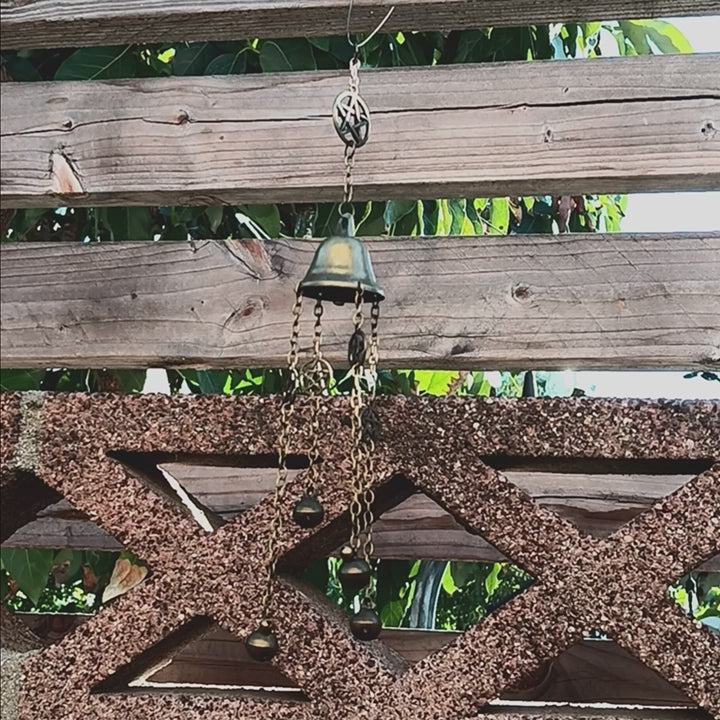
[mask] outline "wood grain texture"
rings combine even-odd
[[[564,517],[590,535],[606,536],[686,483],[691,475],[629,475],[531,472],[509,469],[503,473],[542,505]],[[476,562],[494,562],[508,560],[481,537],[469,533],[447,512],[424,494],[419,493],[410,497],[380,517],[374,527],[375,557],[390,559],[458,560]],[[274,468],[241,468],[196,466],[169,463],[162,466],[202,505],[227,520],[255,505],[273,490],[275,478]],[[37,518],[16,532],[3,543],[3,547],[43,547],[119,551],[123,546],[63,500],[44,509]],[[700,568],[706,571],[720,570],[720,555]]]
[[[202,3],[192,0],[127,0],[121,4],[111,0],[4,0],[0,5],[2,12],[2,48],[37,48],[183,40],[235,40],[241,37],[292,37],[344,34],[346,25],[347,3],[343,0],[206,0]],[[580,3],[575,0],[516,0],[512,2],[503,0],[394,0],[396,11],[386,27],[391,30],[439,30],[558,22],[712,14],[720,13],[719,0],[597,0],[592,3]],[[372,31],[390,4],[382,0],[355,0],[351,27],[356,32]]]
[[[525,679],[515,690],[505,693],[502,699],[509,703],[520,701],[631,704],[654,706],[687,707],[691,702],[658,675],[644,666],[613,642],[587,640],[574,646],[547,665],[533,677]],[[272,665],[253,662],[248,658],[244,645],[239,639],[222,628],[215,626],[199,639],[194,640],[174,654],[167,664],[146,675],[137,686],[188,686],[265,687],[299,693],[296,686]],[[456,639],[460,633],[439,631],[385,629],[381,639],[410,663],[415,663]],[[21,615],[22,620],[43,639],[55,642],[83,622],[85,617]],[[645,718],[655,718],[652,713]]]
[[[717,189],[720,183],[720,54],[606,59],[571,62],[542,62],[377,70],[363,74],[363,94],[374,114],[372,137],[356,158],[356,199],[435,198]],[[334,97],[346,86],[346,77],[338,71],[240,76],[69,83],[7,83],[2,85],[2,144],[0,198],[5,206],[218,204],[239,202],[336,201],[342,196],[343,163],[341,146],[329,118]]]
[[[537,236],[387,239],[368,240],[378,280],[388,296],[381,309],[381,367],[395,368],[470,369],[658,368],[720,368],[720,233],[710,234]],[[315,243],[297,240],[274,242],[243,241],[183,243],[53,244],[6,244],[1,249],[0,359],[4,368],[55,367],[284,367],[294,289],[311,261]],[[329,307],[325,317],[325,345],[330,361],[340,368],[346,364],[346,343],[351,329],[349,308]],[[311,336],[309,311],[301,328],[303,353]]]

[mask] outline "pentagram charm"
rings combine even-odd
[[[336,97],[333,108],[333,120],[336,131],[345,144],[357,148],[362,147],[369,140],[370,126],[370,114],[368,106],[359,94],[352,90],[346,90]]]

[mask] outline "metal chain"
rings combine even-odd
[[[364,452],[364,471],[363,483],[365,490],[362,503],[364,507],[363,514],[363,529],[364,535],[362,552],[364,560],[369,564],[374,553],[373,532],[374,515],[372,509],[375,499],[373,483],[375,473],[374,468],[375,439],[374,416],[372,406],[377,390],[378,333],[379,311],[379,303],[376,299],[371,305],[371,324],[370,341],[367,356],[367,365],[368,379],[371,384],[369,401],[365,409],[363,420]],[[370,584],[365,589],[365,600],[369,602],[372,589]]]
[[[352,212],[352,208],[346,207],[352,202],[354,189],[353,188],[353,174],[357,145],[352,139],[342,138],[345,144],[344,159],[343,199],[340,212],[348,211]],[[350,72],[350,79],[348,85],[348,92],[359,96],[360,77],[359,74],[361,63],[356,51],[350,62],[349,68]]]
[[[352,498],[350,506],[351,524],[351,532],[350,545],[356,553],[361,549],[361,536],[363,529],[363,520],[364,508],[363,504],[365,460],[363,454],[363,425],[362,421],[363,403],[362,385],[363,369],[363,356],[356,357],[351,369],[352,381],[350,403],[352,412],[351,423],[351,476]],[[363,318],[362,306],[363,296],[362,288],[358,285],[355,296],[355,310],[353,316],[354,333],[362,332]]]
[[[353,188],[353,184],[352,175],[354,168],[356,148],[355,144],[346,144],[344,154],[344,165],[345,169],[344,173],[343,192],[343,198],[342,205],[346,205],[352,203],[354,189]]]
[[[375,495],[372,485],[375,474],[375,440],[374,415],[372,405],[377,389],[378,331],[378,322],[380,318],[380,303],[376,300],[372,305],[370,312],[370,344],[367,355],[367,362],[368,380],[371,384],[370,397],[363,416],[363,431],[365,463],[363,482],[365,489],[363,497],[363,529],[364,533],[363,550],[364,561],[369,563],[375,549],[372,536],[372,528],[375,518],[372,511]],[[370,588],[366,588],[366,596]]]
[[[288,477],[287,458],[289,453],[291,420],[294,410],[294,400],[299,385],[298,366],[298,353],[300,320],[302,312],[302,295],[297,287],[293,310],[293,322],[291,331],[290,346],[287,356],[287,361],[289,376],[281,406],[281,425],[278,440],[278,463],[273,502],[273,516],[271,520],[266,557],[266,585],[262,600],[262,611],[264,618],[268,617],[272,595],[272,587],[279,556],[279,542],[283,529],[282,502],[285,492]]]
[[[328,385],[331,378],[325,378],[325,366],[322,350],[322,325],[323,307],[321,299],[318,299],[314,307],[315,324],[313,334],[313,356],[311,362],[311,371],[315,376],[316,389],[313,393],[313,401],[311,413],[311,447],[309,453],[309,460],[310,464],[308,474],[307,494],[313,496],[318,483],[319,465],[319,419],[321,404],[321,396]]]

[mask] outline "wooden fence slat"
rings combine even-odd
[[[442,198],[716,189],[720,183],[720,54],[626,58],[571,62],[540,62],[377,70],[363,74],[363,94],[373,112],[373,137],[356,157],[356,199]],[[334,98],[347,85],[344,72],[317,72],[224,77],[176,78],[105,82],[2,83],[1,200],[6,207],[66,205],[150,205],[336,201],[341,198],[343,175],[342,146],[328,118]]]
[[[119,4],[113,0],[54,0],[2,0],[2,49],[76,46],[180,40],[235,40],[240,37],[304,37],[318,35],[345,34],[348,3],[344,0],[205,0],[201,4],[194,0],[132,0]],[[529,0],[484,0],[480,3],[461,0],[394,0],[396,11],[387,26],[388,30],[419,30],[452,29],[544,23],[632,18],[713,14],[720,13],[719,0],[603,0],[585,4],[572,0],[550,0],[540,3]],[[369,31],[375,27],[389,4],[381,0],[355,0],[351,27],[356,32]]]
[[[662,498],[672,493],[690,479],[690,475],[584,475],[577,473],[524,472],[512,470],[503,471],[509,480],[525,490],[540,503],[574,523],[585,533],[606,536]],[[375,557],[396,559],[457,560],[477,562],[495,562],[507,559],[480,537],[470,534],[432,500],[423,494],[416,494],[381,516],[374,527]],[[275,470],[271,468],[237,468],[192,466],[170,463],[163,466],[201,504],[227,519],[251,507],[273,490]],[[123,547],[113,538],[72,508],[66,500],[45,508],[38,518],[18,531],[3,543],[3,547],[41,547],[104,550],[119,550]],[[720,570],[720,555],[703,565],[703,571]]]
[[[615,643],[599,641],[586,641],[571,648],[547,666],[540,677],[527,681],[517,690],[503,695],[504,700],[540,700],[548,702],[572,702],[662,705],[667,706],[691,704],[686,697],[663,679],[637,661]],[[172,662],[147,679],[149,683],[186,683],[238,685],[247,676],[251,681],[246,683],[281,687],[287,684],[272,667],[264,666],[266,675],[262,678],[247,656],[243,643],[226,631],[216,628],[205,637],[181,650]],[[414,664],[458,637],[458,633],[415,630],[384,630],[382,641]]]
[[[368,241],[377,276],[388,297],[381,310],[381,366],[388,368],[471,369],[658,368],[720,368],[720,233],[711,234],[536,236],[387,239]],[[5,368],[56,367],[279,367],[284,365],[294,287],[309,265],[315,245],[309,241],[244,241],[183,243],[53,244],[6,244],[1,249],[0,361]],[[340,368],[346,363],[346,343],[350,331],[349,310],[331,307],[326,314],[326,350],[330,361]],[[307,317],[302,329],[304,350],[311,332]]]
[[[687,698],[658,675],[644,666],[613,642],[587,640],[574,646],[550,663],[535,678],[525,680],[519,688],[502,696],[508,703],[524,701],[630,704],[637,705],[686,707],[690,704]],[[287,688],[295,687],[271,665],[253,662],[247,656],[244,645],[238,638],[216,625],[203,636],[179,650],[170,663],[144,678],[142,685],[166,683],[198,685],[251,686]],[[381,640],[410,662],[415,663],[458,637],[456,632],[385,629]],[[40,636],[54,641],[85,621],[86,617],[22,615],[22,619]]]

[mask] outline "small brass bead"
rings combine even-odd
[[[246,640],[246,648],[249,656],[254,660],[260,662],[266,662],[272,659],[276,654],[278,650],[278,644],[276,635],[272,631],[272,624],[267,620],[262,620],[257,631],[250,634]]]
[[[338,574],[340,583],[345,590],[359,590],[365,587],[369,584],[371,577],[371,568],[364,559],[354,558],[346,558],[341,565]]]
[[[372,608],[366,607],[362,607],[358,612],[353,615],[350,621],[350,626],[353,636],[357,639],[363,641],[370,641],[378,638],[381,632],[382,626],[380,619],[376,612]]]
[[[293,510],[293,518],[296,524],[305,529],[313,528],[319,525],[324,520],[324,511],[322,506],[318,500],[314,497],[306,494],[297,502]]]
[[[353,548],[349,545],[344,545],[340,551],[340,555],[343,560],[351,560],[355,554]]]

